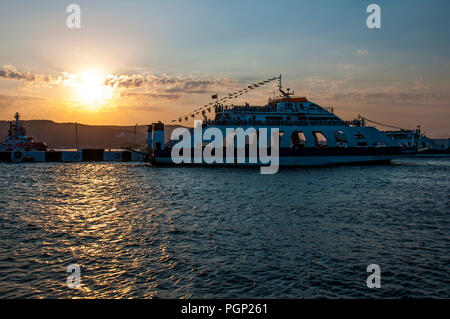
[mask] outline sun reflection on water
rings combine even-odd
[[[136,223],[142,222],[128,213],[140,204],[133,201],[133,196],[123,192],[123,182],[117,173],[114,165],[83,164],[85,165],[60,165],[51,176],[47,176],[45,181],[37,181],[48,185],[38,200],[39,215],[23,215],[24,222],[42,226],[44,233],[53,240],[42,241],[40,258],[34,258],[36,263],[51,265],[53,271],[61,272],[61,267],[73,263],[80,265],[82,274],[81,288],[73,291],[73,297],[113,297],[117,298],[130,297],[136,294],[136,285],[142,279],[148,286],[147,297],[155,297],[157,284],[151,282],[151,270],[143,271],[142,256],[158,252],[159,258],[168,259],[167,253],[157,247],[152,247],[151,243],[156,238],[136,237]],[[46,284],[50,287],[55,287],[55,291],[61,290],[64,285],[59,282],[51,280]],[[50,200],[46,195],[53,192],[53,196]],[[135,249],[146,243],[144,249]],[[53,241],[58,238],[57,244]]]

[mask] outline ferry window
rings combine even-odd
[[[327,146],[327,140],[324,134],[320,132],[313,132],[313,134],[315,142],[315,146],[318,147],[322,147]]]
[[[354,136],[357,142],[357,146],[366,146],[368,145],[365,136],[358,131],[359,132],[354,133]]]
[[[341,131],[336,131],[334,134],[334,135],[336,139],[336,141],[343,142],[348,142],[346,135]]]
[[[300,131],[295,131],[297,132],[293,132],[291,136],[291,141],[293,146],[299,145],[305,145],[306,143],[306,139],[304,133]]]
[[[358,131],[358,132],[355,133],[354,136],[356,140],[365,140],[365,138],[363,134],[360,134],[362,133]]]
[[[334,134],[334,135],[336,142],[336,146],[339,147],[344,147],[348,145],[348,140],[345,134],[341,131],[336,131]]]

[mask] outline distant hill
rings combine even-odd
[[[122,145],[126,144],[133,143],[135,126],[102,126],[78,124],[78,146],[81,148],[118,148]],[[42,141],[47,143],[50,148],[73,148],[76,146],[75,131],[75,123],[58,123],[48,120],[31,120],[22,122],[27,131],[27,135],[31,137],[36,141]],[[145,145],[147,134],[147,126],[145,125],[136,127],[136,144],[140,144]],[[9,122],[5,121],[0,121],[0,139],[8,134]],[[173,129],[180,126],[170,125],[165,125],[165,138],[167,142]]]

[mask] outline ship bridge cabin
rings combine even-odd
[[[250,106],[247,102],[245,105],[235,106],[237,105],[225,106],[218,103],[215,107],[215,119],[206,123],[212,125],[228,125],[232,124],[245,125],[315,125],[343,125],[345,122],[335,115],[333,108],[325,108],[307,100],[305,97],[298,97],[289,95],[280,97],[272,98],[268,100],[268,104],[264,106]]]

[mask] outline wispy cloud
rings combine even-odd
[[[126,74],[109,74],[105,76],[104,85],[112,87],[122,92],[121,96],[127,96],[127,92],[129,92],[128,96],[138,95],[156,98],[177,99],[183,94],[204,94],[219,91],[227,90],[239,87],[239,81],[235,79],[225,78],[200,78],[176,76],[170,76],[166,74],[154,74],[144,70],[142,73]],[[82,80],[79,74],[64,72],[59,76],[44,75],[36,73],[18,71],[13,65],[4,65],[0,70],[0,78],[29,82],[36,86],[76,87],[78,83]],[[139,88],[139,93],[133,92]]]
[[[336,101],[355,102],[361,103],[361,102],[370,104],[373,103],[383,103],[383,105],[391,105],[411,103],[434,104],[441,102],[450,101],[450,94],[446,93],[416,92],[406,91],[408,90],[400,91],[390,91],[385,88],[379,88],[374,90],[360,91],[351,91],[339,93],[340,92],[333,93],[326,97],[327,99]]]
[[[233,88],[237,86],[238,81],[236,80],[225,78],[211,78],[203,79],[176,77],[172,77],[164,74],[160,75],[147,73],[142,74],[133,74],[129,75],[125,74],[117,75],[110,75],[105,81],[105,85],[121,88],[131,89],[142,88],[173,94],[204,94],[216,89]]]
[[[0,77],[3,78],[15,80],[34,81],[45,82],[47,83],[51,81],[51,76],[32,73],[30,72],[21,72],[17,71],[15,67],[11,65],[4,65],[0,71]]]
[[[153,112],[158,111],[162,111],[165,109],[162,107],[155,106],[141,105],[134,105],[130,106],[118,106],[118,109],[125,110],[134,111]]]
[[[356,77],[346,77],[342,79],[327,79],[315,76],[305,79],[301,86],[304,88],[304,93],[319,100],[337,102],[346,102],[364,104],[380,103],[386,105],[420,103],[426,105],[440,105],[443,103],[450,103],[450,93],[434,88],[422,78],[414,79],[410,81],[399,83],[387,83],[383,85],[374,86],[372,83],[364,81]]]
[[[175,100],[180,98],[182,96],[179,94],[170,94],[160,93],[162,94],[154,93],[137,93],[131,92],[129,93],[125,92],[120,94],[121,97],[126,97],[138,99],[144,99],[148,98],[157,99],[162,99]]]
[[[365,49],[358,49],[357,51],[356,49],[356,54],[360,56],[365,56],[369,54],[369,51]]]
[[[339,65],[338,63],[338,69],[346,69],[344,70],[352,69],[356,66],[352,64],[344,64],[340,63]]]

